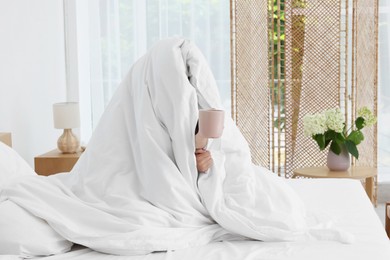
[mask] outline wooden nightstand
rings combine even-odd
[[[365,180],[365,188],[366,192],[372,203],[376,204],[376,198],[375,191],[376,193],[374,177],[375,179],[377,176],[377,168],[372,167],[358,166],[352,166],[346,171],[331,171],[325,166],[320,167],[312,167],[302,168],[294,170],[292,178],[295,178],[299,176],[303,177],[314,178],[347,178],[354,179]]]
[[[73,154],[64,154],[56,149],[46,153],[38,156],[34,158],[35,172],[40,175],[44,175],[46,176],[62,172],[67,172],[71,171],[74,165],[75,165],[82,153],[81,151]]]

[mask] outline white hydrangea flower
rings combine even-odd
[[[373,114],[371,110],[370,109],[366,107],[363,107],[358,110],[358,116],[363,118],[364,120],[364,126],[367,127],[374,125],[376,123],[377,119]]]
[[[307,136],[311,137],[318,134],[323,134],[325,133],[327,129],[326,122],[326,118],[325,114],[321,113],[318,113],[313,115],[307,114],[309,115],[304,116],[303,120],[304,126],[304,132],[305,136]]]
[[[343,114],[339,108],[333,108],[325,111],[324,113],[326,117],[326,125],[329,130],[333,130],[338,133],[342,133],[344,129],[345,122],[345,118]]]

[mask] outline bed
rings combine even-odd
[[[320,207],[322,211],[336,219],[340,227],[348,230],[355,235],[356,241],[351,245],[334,242],[269,242],[247,241],[237,241],[214,243],[205,246],[176,251],[156,253],[144,256],[118,256],[103,254],[96,252],[78,245],[73,246],[72,251],[62,254],[38,259],[52,260],[69,259],[81,260],[86,259],[115,259],[127,259],[131,260],[140,259],[156,260],[169,259],[251,259],[286,260],[324,259],[343,260],[350,259],[359,260],[367,259],[384,260],[390,258],[390,245],[382,225],[376,214],[361,185],[358,181],[350,180],[322,179],[318,180],[291,180],[290,184],[296,189],[310,208],[316,208]],[[19,259],[19,256],[6,256],[10,259]]]
[[[344,244],[337,242],[270,242],[248,241],[229,241],[213,243],[203,246],[173,251],[153,253],[145,256],[120,256],[104,254],[97,252],[79,245],[74,245],[69,252],[48,257],[36,258],[48,260],[73,259],[127,259],[131,260],[136,259],[262,259],[276,260],[333,259],[352,259],[357,260],[362,259],[390,259],[390,245],[384,229],[364,189],[359,181],[347,179],[290,179],[287,183],[296,191],[306,204],[309,210],[319,211],[332,218],[338,227],[350,232],[354,235],[356,240],[351,244]],[[0,165],[2,170],[11,171],[22,166],[27,169],[25,162],[10,148],[0,144],[1,155],[4,160],[0,160],[3,165]],[[21,259],[17,255],[3,255],[0,259]]]
[[[130,259],[154,259],[158,260],[167,259],[258,259],[278,260],[333,259],[345,260],[350,259],[359,260],[367,259],[384,260],[390,258],[390,244],[383,227],[359,181],[343,179],[297,179],[289,180],[289,184],[294,188],[306,203],[309,209],[318,210],[332,217],[339,227],[348,231],[355,235],[356,241],[351,244],[344,244],[337,242],[269,242],[247,241],[230,241],[214,243],[204,246],[175,251],[154,253],[144,256],[117,256],[99,253],[78,245],[73,246],[72,251],[62,254],[38,259],[52,260],[67,259]],[[18,259],[18,256],[8,257]]]
[[[144,256],[116,256],[99,253],[77,245],[73,247],[71,252],[41,259],[49,260],[72,259],[78,260],[89,259],[119,259],[146,259],[150,260],[175,259],[247,259],[288,260],[322,259],[343,260],[351,259],[356,260],[371,259],[380,260],[390,259],[390,245],[384,229],[369,200],[360,182],[355,180],[339,179],[295,179],[288,182],[297,191],[310,209],[318,209],[331,216],[337,222],[339,227],[349,231],[355,235],[356,241],[352,244],[343,244],[336,242],[269,242],[247,241],[236,241],[213,243],[205,246],[176,251],[155,253]]]

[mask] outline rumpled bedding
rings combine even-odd
[[[352,242],[351,235],[337,229],[327,222],[320,221],[305,210],[305,206],[301,200],[282,178],[277,177],[266,169],[252,164],[249,148],[246,141],[229,116],[225,117],[224,133],[221,138],[209,141],[207,149],[211,151],[214,163],[207,173],[198,175],[195,158],[194,132],[197,122],[199,109],[210,108],[222,109],[216,83],[206,61],[196,46],[189,41],[179,38],[169,38],[158,43],[144,56],[135,63],[119,87],[105,111],[85,151],[71,173],[58,174],[49,177],[33,176],[11,179],[0,191],[0,201],[11,201],[33,215],[46,221],[50,227],[67,240],[108,254],[127,255],[146,254],[155,251],[173,250],[202,245],[215,241],[252,239],[264,241],[315,240],[336,240],[342,242]]]

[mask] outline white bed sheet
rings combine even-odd
[[[247,241],[237,241],[214,243],[205,246],[168,252],[155,253],[144,256],[117,256],[102,254],[89,249],[76,246],[72,251],[65,254],[42,258],[46,260],[54,260],[71,259],[82,260],[86,259],[119,260],[123,259],[130,260],[164,260],[187,259],[233,259],[241,259],[294,260],[319,259],[346,260],[350,259],[357,260],[370,259],[381,260],[390,259],[390,244],[383,227],[370,202],[360,182],[355,180],[339,179],[296,179],[288,181],[306,203],[308,208],[314,210],[318,209],[328,215],[332,216],[338,227],[355,234],[356,240],[353,244],[343,244],[336,242],[269,242]]]

